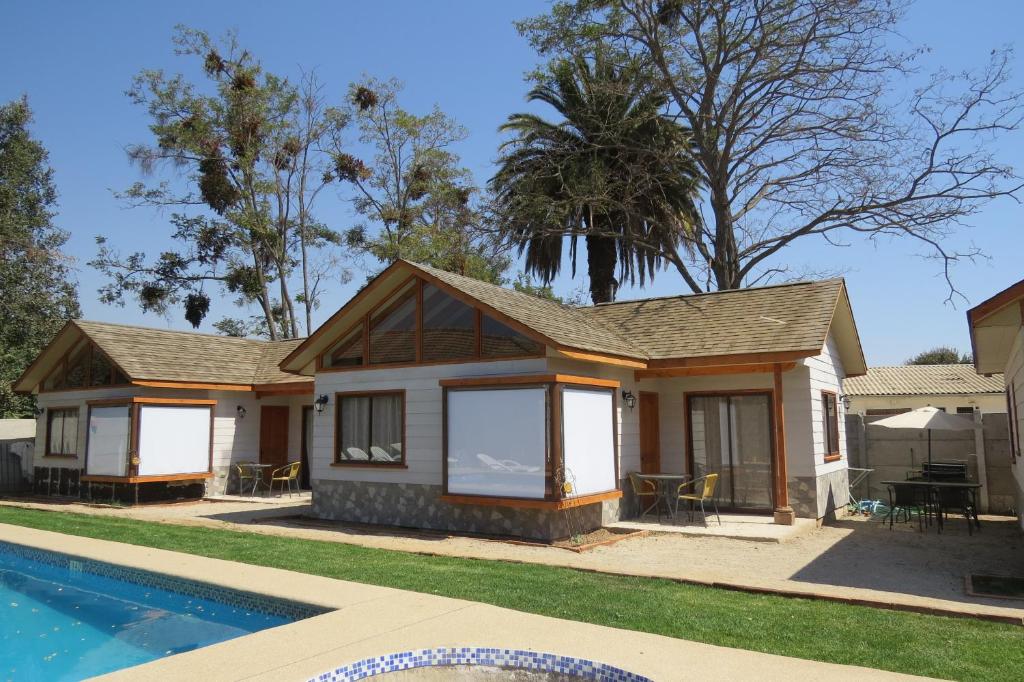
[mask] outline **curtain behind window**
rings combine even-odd
[[[372,432],[370,436],[371,453],[373,448],[379,448],[394,460],[400,459],[402,452],[402,396],[397,394],[384,394],[372,396]],[[380,453],[373,453],[376,460]]]
[[[340,451],[338,455],[338,460],[367,460],[369,455],[370,398],[366,396],[350,396],[341,398],[340,431]]]

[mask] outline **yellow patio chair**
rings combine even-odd
[[[636,498],[638,516],[641,518],[646,515],[653,509],[658,508],[660,520],[659,495],[658,487],[654,481],[639,478],[635,471],[628,474],[633,493]],[[644,507],[644,498],[650,498],[654,501],[648,506]]]
[[[250,497],[255,496],[258,486],[263,482],[261,470],[252,466],[256,463],[249,461],[241,461],[234,464],[238,477],[239,489],[238,493],[240,496],[247,493]]]
[[[689,515],[690,520],[693,520],[694,503],[699,503],[704,525],[707,528],[707,519],[704,505],[705,501],[711,501],[720,526],[721,521],[714,495],[719,476],[716,472],[682,484],[677,488],[675,506],[675,513],[678,514],[679,501],[683,500],[691,503]],[[692,492],[683,492],[692,486]],[[698,484],[702,486],[697,494]]]
[[[273,486],[275,482],[280,482],[279,495],[282,494],[286,485],[290,496],[292,495],[292,484],[294,481],[295,487],[295,492],[300,492],[298,479],[301,467],[301,462],[297,461],[276,469],[272,471],[270,485],[270,495],[273,491]]]

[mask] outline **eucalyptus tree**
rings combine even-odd
[[[554,62],[528,94],[528,101],[546,104],[561,117],[554,122],[532,113],[514,113],[500,129],[513,135],[502,145],[497,173],[491,181],[502,228],[525,255],[526,269],[548,283],[561,271],[564,244],[568,242],[574,276],[578,238],[585,238],[591,298],[595,304],[614,300],[619,276],[633,282],[638,276],[641,284],[660,267],[664,253],[679,249],[699,220],[695,206],[698,182],[687,130],[662,114],[668,99],[652,87],[643,64],[630,58],[621,63],[604,49],[591,54]]]
[[[704,189],[701,205],[707,217],[694,234],[690,251],[662,253],[692,290],[742,287],[787,270],[782,251],[796,241],[814,237],[834,245],[859,234],[870,239],[891,236],[913,239],[941,263],[951,298],[955,292],[949,269],[957,260],[977,255],[976,250],[953,251],[944,244],[952,231],[992,199],[1019,196],[1022,178],[996,155],[1001,135],[1018,127],[1022,111],[1022,93],[1010,88],[1010,50],[992,49],[987,66],[964,73],[939,72],[925,78],[915,70],[916,53],[891,49],[910,0],[560,0],[544,15],[521,22],[518,27],[544,56],[582,55],[599,48],[619,50],[652,65],[660,88],[670,99],[670,114],[690,127]]]

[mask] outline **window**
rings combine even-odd
[[[371,316],[369,335],[370,356],[369,361],[371,365],[399,363],[411,363],[416,361],[416,324],[417,310],[416,283],[412,282],[394,296]]]
[[[971,406],[958,406],[956,409],[957,414],[969,414],[973,415],[975,409]]]
[[[482,321],[482,356],[486,358],[498,358],[540,354],[543,349],[542,345],[536,341],[514,330],[510,327],[485,314]]]
[[[130,405],[122,405],[90,406],[88,420],[88,436],[86,442],[86,473],[92,475],[127,476],[127,454],[130,440],[131,420]]]
[[[910,408],[870,408],[865,411],[866,416],[887,416],[905,413],[910,411]]]
[[[476,309],[452,297],[430,283],[423,285],[423,349],[422,360],[427,361],[437,361],[471,359],[476,356]]]
[[[78,408],[50,408],[47,413],[47,440],[46,455],[51,456],[65,456],[74,457],[77,453],[78,419]]]
[[[322,360],[322,366],[330,368],[335,367],[363,366],[364,362],[364,348],[363,325],[359,324],[346,336],[325,353]]]
[[[103,352],[89,343],[82,348],[66,356],[59,367],[47,380],[44,385],[44,390],[54,390],[84,388],[128,384],[129,380],[110,360]]]
[[[381,392],[377,393],[361,393],[337,394],[336,411],[336,441],[335,463],[359,465],[404,465],[404,392]]]
[[[836,393],[822,391],[822,403],[823,435],[826,461],[840,458],[837,398]]]
[[[1020,454],[1019,431],[1019,425],[1017,419],[1017,415],[1014,386],[1011,379],[1007,384],[1006,391],[1008,427],[1010,446],[1011,461],[1015,463],[1017,458]]]

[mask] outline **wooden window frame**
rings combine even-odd
[[[622,497],[619,478],[618,401],[620,382],[613,380],[553,374],[555,375],[517,375],[501,377],[479,377],[439,380],[442,391],[442,490],[441,501],[449,503],[551,510],[558,511]],[[545,391],[545,498],[527,498],[466,494],[450,494],[448,490],[448,395],[450,390],[512,390],[544,387]],[[581,496],[566,498],[561,490],[554,485],[554,474],[562,465],[563,432],[562,419],[562,391],[565,387],[588,388],[596,390],[612,390],[613,455],[616,485],[613,490]]]
[[[72,459],[78,459],[79,452],[71,453],[53,453],[51,446],[51,423],[55,412],[67,412],[74,411],[79,419],[81,411],[79,406],[75,405],[68,405],[66,406],[60,406],[48,407],[47,410],[45,425],[46,432],[45,439],[45,452],[43,456],[47,458]],[[79,435],[76,431],[75,436],[75,451],[79,449],[78,439]],[[62,435],[63,433],[63,424],[62,426]]]
[[[440,282],[426,279],[417,275],[411,275],[389,291],[387,295],[334,338],[324,351],[317,355],[315,365],[317,372],[334,372],[357,371],[369,369],[385,369],[452,364],[461,364],[544,358],[546,354],[547,342],[523,329],[518,324],[486,311],[468,297]],[[423,289],[428,284],[475,310],[474,352],[464,358],[424,361],[423,345],[424,341],[423,324],[424,301]],[[415,282],[413,290],[416,302],[415,321],[415,360],[411,362],[370,363],[370,328],[372,318],[387,314],[387,309],[405,301],[405,296],[396,301],[392,300],[394,294],[408,286],[410,282]],[[540,349],[535,353],[501,356],[485,356],[483,352],[483,321],[485,315],[536,342]],[[336,344],[356,331],[362,324],[363,358],[362,364],[336,367],[325,364],[325,358]]]
[[[1017,460],[1020,456],[1020,441],[1019,424],[1017,420],[1016,399],[1014,385],[1012,379],[1006,384],[1005,394],[1007,405],[1007,417],[1008,421],[1011,463],[1016,464]]]
[[[382,469],[408,469],[406,457],[408,446],[406,440],[406,419],[407,413],[405,388],[404,389],[380,390],[335,392],[334,421],[334,437],[332,467]],[[365,397],[370,399],[369,420],[368,430],[372,438],[373,406],[372,397],[385,395],[400,396],[401,402],[401,438],[402,448],[400,462],[376,462],[372,460],[364,461],[342,460],[340,456],[340,449],[342,441],[342,423],[341,414],[343,399]]]
[[[823,435],[824,462],[828,463],[841,460],[839,413],[839,401],[837,392],[826,390],[821,390],[821,400]],[[835,419],[835,427],[836,442],[831,444],[832,432],[828,412],[828,404],[830,400],[833,405],[833,411]]]

